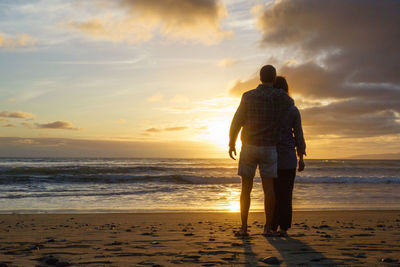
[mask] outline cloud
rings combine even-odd
[[[325,106],[308,108],[301,111],[304,123],[303,124],[307,129],[307,134],[321,137],[331,135],[339,137],[369,137],[391,135],[400,133],[400,125],[398,122],[400,118],[395,112],[381,108],[370,108],[364,101],[351,100],[342,101]]]
[[[14,124],[5,124],[7,125],[3,125],[3,127],[12,128],[16,127],[16,125]]]
[[[163,131],[161,130],[163,129],[153,128],[149,128],[144,131],[148,132],[155,133]]]
[[[40,143],[32,139],[18,139],[20,138],[13,140],[13,143],[20,144],[29,145],[38,144]]]
[[[97,5],[99,16],[82,21],[74,21],[72,20],[60,23],[60,25],[80,32],[90,37],[99,39],[110,40],[116,42],[125,42],[134,43],[146,41],[152,38],[157,31],[162,35],[170,38],[197,41],[209,44],[216,43],[227,37],[232,36],[232,32],[222,30],[220,24],[221,20],[228,14],[222,1],[217,0],[154,0],[150,1],[146,0],[121,0],[112,2],[104,0],[103,5]],[[113,10],[120,14],[119,16],[110,15],[110,10]],[[108,13],[106,15],[100,16],[103,11]]]
[[[167,127],[169,128],[165,128],[164,131],[179,131],[187,129],[189,127]]]
[[[25,122],[21,122],[20,125],[27,128],[34,128],[34,127],[33,123]]]
[[[160,93],[156,93],[158,94],[153,95],[148,98],[147,99],[148,102],[158,102],[162,100],[163,100],[164,96],[164,95]]]
[[[115,123],[119,124],[123,124],[127,122],[126,121],[125,119],[118,119],[120,120],[116,120]]]
[[[36,44],[36,39],[27,34],[22,33],[13,37],[9,37],[9,36],[5,34],[0,32],[0,49],[14,49],[21,48],[32,47]]]
[[[59,25],[64,27],[78,31],[89,37],[96,39],[102,39],[109,40],[115,42],[120,42],[125,41],[129,43],[136,43],[146,41],[150,39],[151,35],[144,29],[140,28],[134,26],[134,23],[127,19],[118,20],[110,18],[93,18],[86,21],[71,21],[60,23]]]
[[[35,124],[37,128],[46,129],[57,129],[74,130],[79,130],[79,128],[75,127],[72,123],[65,121],[54,121],[56,122],[42,124],[38,123]]]
[[[220,59],[217,63],[217,66],[222,67],[227,67],[235,65],[240,61],[230,58],[226,58],[221,60]]]
[[[185,103],[189,102],[189,99],[185,96],[180,95],[176,95],[170,99],[170,102],[173,103]]]
[[[398,83],[400,78],[397,72],[399,65],[400,55],[397,48],[400,44],[400,37],[398,33],[399,20],[397,11],[400,7],[399,1],[385,0],[381,1],[367,0],[359,0],[339,1],[329,0],[325,1],[311,0],[290,1],[284,0],[275,3],[271,8],[267,8],[258,19],[258,25],[262,33],[262,44],[267,45],[290,46],[299,48],[302,53],[314,58],[325,54],[326,58],[324,63],[331,69],[343,69],[354,81],[373,82],[377,83],[381,82]]]
[[[230,88],[229,93],[234,96],[240,96],[245,92],[252,89],[256,88],[260,81],[258,76],[255,76],[253,77],[243,81],[241,80],[236,81],[236,82],[232,88]]]
[[[155,133],[163,132],[168,131],[166,132],[176,131],[180,131],[188,129],[188,127],[180,126],[176,127],[172,127],[162,128],[149,128],[145,130],[146,132]]]
[[[0,113],[0,117],[15,118],[23,118],[27,119],[35,117],[34,116],[34,114],[26,112],[19,111],[11,112],[7,111],[3,111],[1,112]]]
[[[340,137],[360,137],[400,134],[400,76],[397,72],[400,68],[400,54],[397,49],[400,45],[400,36],[398,32],[399,19],[397,11],[400,7],[400,2],[386,0],[382,1],[364,0],[335,1],[303,0],[293,1],[281,0],[265,8],[257,17],[257,24],[262,35],[261,42],[263,48],[279,47],[298,56],[290,63],[280,64],[277,72],[287,78],[291,93],[294,97],[310,103],[328,103],[323,105],[307,105],[302,111],[306,133],[316,136],[333,134]],[[254,88],[258,82],[258,74],[246,80],[237,82],[230,90],[233,96],[240,96],[243,92]]]

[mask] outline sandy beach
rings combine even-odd
[[[294,215],[294,224],[289,238],[266,238],[261,235],[264,220],[263,213],[250,213],[250,237],[243,239],[234,237],[233,232],[239,226],[239,213],[196,213],[100,214],[16,214],[0,215],[0,266],[220,266],[268,266],[261,260],[275,256],[281,266],[331,266],[335,265],[368,266],[399,266],[400,252],[400,211],[296,211]],[[272,258],[271,263],[279,263]]]

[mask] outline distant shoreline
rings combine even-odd
[[[42,211],[0,211],[0,216],[7,215],[78,215],[115,214],[135,214],[139,215],[150,214],[210,214],[239,214],[239,212],[235,212],[215,210],[203,210],[205,211],[197,210],[173,210],[169,211],[163,210],[150,211],[143,210],[139,211],[139,210],[126,211],[126,210],[121,211],[115,210],[104,210],[102,211],[98,210],[94,211],[80,210],[68,210],[64,211],[60,210],[54,211]],[[335,208],[329,209],[294,209],[294,213],[323,212],[362,212],[360,213],[369,212],[399,212],[400,208],[398,209],[392,208],[370,209],[339,209]],[[250,211],[250,213],[256,214],[265,212],[258,210],[256,211]]]
[[[79,156],[13,156],[7,157],[9,156],[0,156],[0,159],[160,159],[183,160],[187,159],[194,160],[224,160],[228,159],[229,161],[229,156],[225,157],[212,157],[208,158],[202,157],[111,157]],[[345,158],[312,158],[306,157],[305,160],[400,160],[400,153],[398,156],[397,153],[395,158],[376,158],[368,157],[371,155],[366,155],[352,156]],[[379,154],[372,154],[375,155],[381,155]],[[382,154],[385,155],[387,154]]]

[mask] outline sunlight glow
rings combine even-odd
[[[228,198],[229,202],[228,207],[227,207],[230,212],[239,212],[240,210],[240,203],[239,199],[240,191],[239,189],[231,189],[230,194],[230,195]]]
[[[207,130],[199,137],[202,139],[208,141],[216,145],[220,149],[228,149],[229,139],[229,134],[230,124],[232,119],[232,115],[230,115],[226,117],[222,117],[214,118],[212,121],[204,122],[205,125]],[[236,143],[236,147],[238,148],[242,145],[239,137]]]
[[[230,212],[240,212],[240,203],[238,198],[237,200],[229,202],[229,207],[228,207]]]
[[[230,120],[226,119],[223,119],[219,120],[215,120],[207,124],[208,129],[207,132],[207,139],[212,142],[222,147],[226,147],[228,146],[229,138],[229,134]]]

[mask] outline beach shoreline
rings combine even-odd
[[[261,235],[264,219],[263,212],[251,212],[249,218],[250,236],[247,240],[234,237],[233,231],[238,229],[240,221],[240,213],[227,212],[132,213],[24,214],[0,214],[0,262],[10,266],[52,266],[69,264],[73,266],[141,266],[145,265],[156,266],[222,266],[226,265],[237,266],[267,266],[261,259],[275,256],[282,266],[290,266],[304,264],[305,266],[338,265],[367,266],[384,264],[390,266],[398,266],[400,258],[400,210],[357,210],[355,211],[294,211],[293,225],[290,231],[290,238],[266,238]]]
[[[115,209],[83,210],[72,210],[59,209],[55,210],[10,210],[0,211],[0,216],[5,215],[53,215],[69,215],[100,214],[137,214],[135,215],[153,214],[210,214],[208,213],[215,214],[232,214],[239,213],[239,211],[218,210],[206,209],[202,210],[198,209],[182,210],[177,210],[173,209],[167,210],[149,210],[145,209],[141,210],[119,210]],[[333,207],[324,209],[316,208],[315,209],[309,208],[299,209],[293,208],[293,212],[400,212],[400,208],[389,208],[385,207],[377,208],[372,208],[368,209],[364,208],[348,208],[346,209]],[[264,213],[261,209],[251,210],[248,212],[253,214]]]

